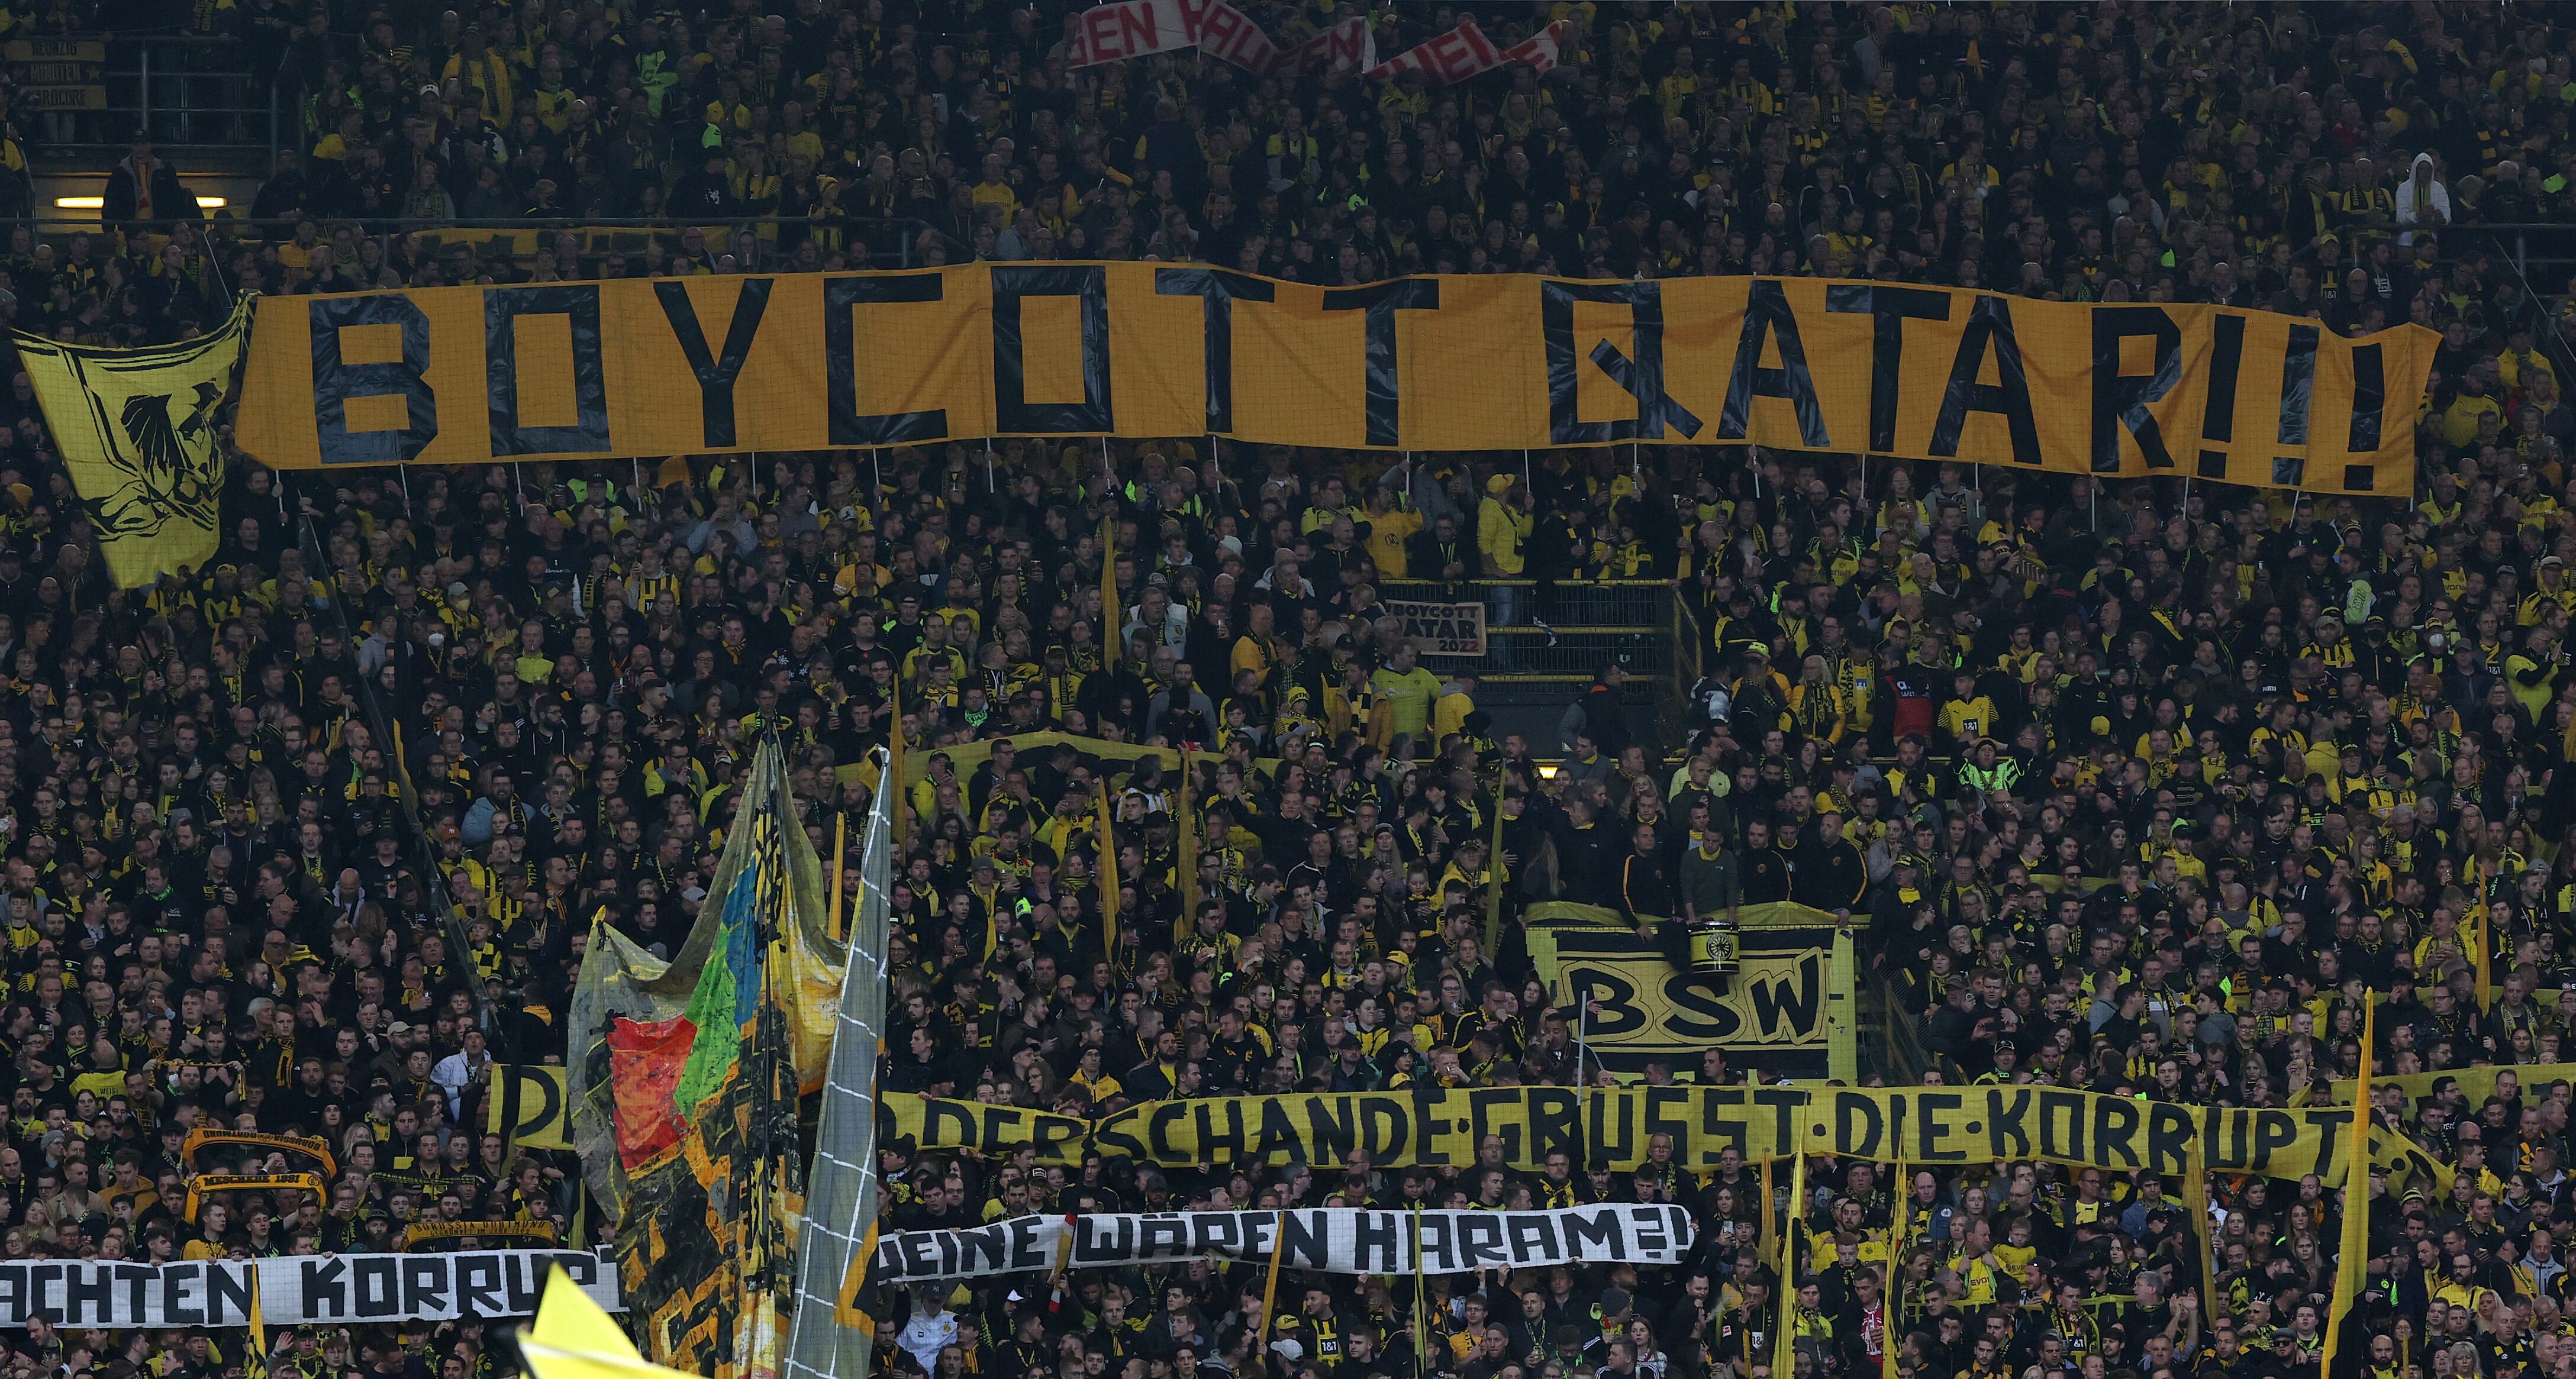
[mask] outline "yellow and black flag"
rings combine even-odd
[[[250,316],[247,298],[221,327],[208,335],[176,344],[129,350],[87,348],[13,331],[13,343],[104,556],[110,577],[119,588],[147,587],[162,574],[194,569],[211,559],[219,542],[218,513],[224,473],[218,442],[219,411],[238,380]]]

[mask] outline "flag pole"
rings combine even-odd
[[[2358,1302],[2369,1262],[2369,1224],[2371,1193],[2371,1086],[2374,1061],[2376,991],[2365,992],[2364,1026],[2351,1132],[2346,1153],[2342,1226],[2330,1320],[2324,1339],[2318,1373],[2321,1379],[2333,1375],[2340,1345]]]

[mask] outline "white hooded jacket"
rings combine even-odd
[[[2433,157],[2428,153],[2418,153],[2408,176],[2395,191],[2395,218],[2398,225],[2408,227],[2445,228],[2450,224],[2451,203],[2446,186],[2433,177]],[[2415,231],[2408,229],[2401,232],[2398,243],[2402,246],[2412,246]]]

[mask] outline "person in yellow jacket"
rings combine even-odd
[[[1526,570],[1525,547],[1535,526],[1531,492],[1507,474],[1496,474],[1487,480],[1486,494],[1479,507],[1476,536],[1485,578],[1497,580],[1520,580]],[[1515,584],[1503,584],[1492,588],[1492,621],[1497,626],[1515,625],[1522,589]],[[1494,663],[1501,665],[1504,659],[1498,655]]]

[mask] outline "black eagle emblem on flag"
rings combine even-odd
[[[124,400],[115,430],[126,443],[109,451],[108,461],[120,471],[120,486],[103,498],[82,500],[101,536],[151,536],[174,520],[207,528],[213,524],[221,477],[215,458],[215,414],[224,390],[210,381],[198,381],[190,394],[133,394]]]

